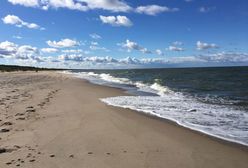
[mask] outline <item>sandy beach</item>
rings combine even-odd
[[[222,141],[190,130],[176,125],[170,122],[145,115],[131,110],[113,107],[103,103],[98,99],[112,96],[127,95],[123,91],[118,89],[90,84],[89,82],[60,73],[54,72],[14,72],[10,73],[0,73],[0,168],[16,167],[37,168],[107,168],[111,167],[116,168],[205,168],[246,168],[248,164],[248,151],[246,147]]]

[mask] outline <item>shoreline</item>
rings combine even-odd
[[[8,152],[0,153],[0,167],[12,167],[20,164],[21,167],[26,167],[49,168],[60,167],[64,168],[69,167],[121,167],[162,167],[197,167],[226,167],[246,167],[248,163],[248,151],[246,147],[230,144],[221,140],[215,140],[214,138],[202,133],[188,129],[170,121],[138,112],[133,110],[110,106],[100,101],[99,98],[123,95],[129,95],[121,89],[98,85],[93,84],[85,80],[76,78],[55,72],[24,73],[0,74],[1,90],[1,99],[5,105],[1,107],[0,120],[0,125],[7,121],[13,125],[3,126],[11,131],[4,133],[0,132],[0,148],[6,148]],[[20,112],[24,112],[25,120],[17,120]],[[7,111],[3,111],[4,107],[8,106]],[[31,105],[33,108],[29,109]]]
[[[108,104],[100,100],[100,101],[108,106],[113,107],[119,109],[125,109],[143,116],[149,117],[159,121],[165,122],[165,123],[174,125],[175,126],[179,127],[186,130],[208,138],[211,140],[217,141],[217,142],[233,146],[233,147],[237,147],[248,152],[248,144],[243,144],[243,143],[230,140],[203,132],[203,131],[198,130],[188,127],[178,124],[176,121],[165,118],[160,117],[155,115],[132,109],[128,108],[121,107]],[[119,90],[122,93],[119,95],[116,96],[136,96],[134,95],[133,95],[126,90],[125,89],[112,86],[110,86],[98,84],[93,83],[86,79],[80,78],[73,76],[73,78],[81,80],[89,84],[99,86],[99,87],[115,89]],[[71,75],[69,74],[68,74],[69,76]]]
[[[246,146],[246,144],[235,141],[230,140],[226,139],[210,134],[204,132],[199,130],[193,129],[189,127],[184,126],[179,124],[175,121],[165,118],[159,117],[155,115],[149,114],[142,111],[135,110],[128,108],[121,107],[107,104],[107,105],[112,107],[125,109],[130,110],[141,115],[143,115],[147,117],[153,118],[159,121],[165,122],[181,128],[191,131],[195,133],[209,138],[213,140],[218,141],[221,143],[222,143],[239,147],[239,148],[243,148],[248,151],[248,143]]]
[[[236,146],[236,145],[240,148],[246,148],[244,149],[248,151],[248,144],[243,143],[238,141],[236,141],[229,139],[222,138],[222,137],[199,130],[188,127],[180,124],[176,121],[171,119],[161,117],[151,114],[141,111],[140,111],[126,107],[122,107],[113,105],[106,103],[101,100],[100,101],[109,106],[110,106],[123,109],[127,109],[139,114],[142,115],[166,122],[168,122],[174,125],[194,132],[200,134],[200,135],[209,137],[211,139],[218,141],[220,141],[220,143],[227,143],[225,144]],[[120,90],[122,93],[122,94],[116,96],[135,96],[137,95],[133,95],[126,90],[125,89],[112,86],[104,85],[93,83],[90,81],[86,79],[81,78],[74,76],[71,74],[67,74],[65,75],[70,75],[75,78],[77,79],[81,79],[83,81],[93,85],[99,86],[116,89]]]
[[[175,126],[179,127],[188,131],[190,131],[202,136],[218,142],[221,143],[229,145],[243,149],[248,151],[248,145],[230,140],[229,140],[219,137],[203,132],[202,132],[198,130],[192,129],[188,127],[178,124],[177,122],[166,118],[162,118],[151,114],[145,113],[141,111],[134,110],[127,108],[123,108],[123,109],[131,110],[131,111],[140,115],[144,115],[144,116],[152,118],[162,122],[164,122],[168,124],[171,124]],[[117,108],[122,108],[117,106],[109,105],[110,106]]]

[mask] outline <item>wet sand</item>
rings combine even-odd
[[[8,167],[63,168],[80,168],[84,167],[91,168],[107,168],[111,167],[116,168],[137,168],[141,167],[160,168],[200,168],[213,168],[217,167],[232,168],[246,168],[248,164],[248,151],[246,147],[225,142],[184,128],[170,122],[152,117],[130,110],[109,106],[101,102],[99,98],[114,96],[125,95],[123,91],[116,89],[103,86],[94,85],[82,80],[54,72],[15,72],[11,73],[0,73],[0,168]]]

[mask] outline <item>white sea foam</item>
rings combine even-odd
[[[111,74],[103,73],[99,74],[92,72],[81,72],[77,73],[71,73],[72,74],[77,77],[89,80],[90,81],[93,83],[98,84],[114,84],[131,85],[137,88],[138,91],[146,92],[156,94],[161,96],[165,94],[164,93],[168,92],[172,92],[170,89],[155,82],[156,83],[150,84],[146,84],[140,81],[136,82],[134,82],[126,78],[120,78],[109,75]],[[66,73],[70,73],[71,72],[64,72]]]
[[[246,145],[248,145],[248,114],[242,111],[237,110],[224,106],[207,104],[199,102],[191,98],[186,97],[181,94],[165,94],[162,96],[124,96],[105,98],[100,100],[110,105],[120,107],[127,108],[138,111],[142,112],[162,118],[168,119],[173,121],[185,127],[205,133],[216,137]]]
[[[140,91],[158,94],[160,96],[125,96],[105,98],[101,99],[104,102],[110,105],[125,108],[127,108],[146,113],[162,118],[171,120],[185,127],[195,130],[230,141],[236,142],[241,144],[248,145],[248,113],[241,110],[234,109],[228,106],[213,104],[209,104],[198,101],[196,98],[186,96],[180,93],[174,92],[167,87],[159,84],[159,81],[156,81],[152,84],[143,83],[142,81],[132,81],[126,78],[118,78],[105,73],[99,74],[92,72],[81,72],[77,73],[70,73],[77,77],[89,80],[93,83],[102,85],[109,84],[116,84],[121,87],[121,85],[130,85]]]

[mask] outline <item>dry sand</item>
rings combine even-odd
[[[14,73],[0,73],[0,168],[11,167],[44,168],[141,168],[205,168],[247,168],[248,164],[248,152],[247,148],[218,140],[181,127],[166,121],[151,117],[129,110],[109,106],[99,101],[99,98],[121,95],[125,95],[121,90],[107,87],[94,85],[85,81],[54,72],[18,72]]]

